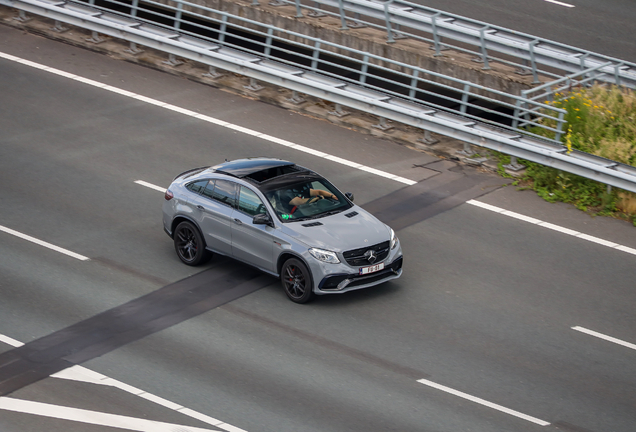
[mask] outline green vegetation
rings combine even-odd
[[[600,156],[622,163],[636,166],[636,95],[632,90],[596,85],[590,88],[575,89],[567,93],[557,93],[554,101],[545,103],[568,110],[565,118],[569,124],[567,132],[562,138],[570,153],[574,149]],[[522,187],[534,189],[540,196],[551,202],[560,201],[576,205],[579,209],[595,214],[606,215],[628,219],[636,225],[636,195],[614,188],[608,193],[606,185],[568,173],[527,161],[521,161],[527,168],[524,177],[517,182]],[[500,169],[507,162],[503,155],[500,159]],[[556,127],[556,123],[545,122],[548,126]],[[533,132],[540,134],[544,130],[537,128]]]

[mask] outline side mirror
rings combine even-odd
[[[269,214],[265,213],[261,213],[256,215],[253,217],[253,224],[262,224],[267,225],[273,228],[275,227],[275,226]]]
[[[350,192],[346,192],[345,194],[346,198],[350,200],[352,203],[354,200],[354,194]]]

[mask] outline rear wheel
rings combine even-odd
[[[284,263],[281,273],[281,282],[286,294],[291,301],[298,303],[305,303],[309,301],[313,298],[313,283],[309,272],[304,263],[297,259],[291,258]]]
[[[183,263],[191,266],[195,266],[203,263],[207,261],[211,258],[212,253],[205,249],[205,244],[199,231],[192,223],[184,221],[179,224],[175,230],[174,235],[174,245],[178,256]]]

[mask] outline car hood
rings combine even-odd
[[[283,224],[283,231],[288,235],[295,238],[310,247],[315,247],[336,252],[340,252],[373,245],[390,240],[390,230],[386,225],[369,213],[357,206],[353,206],[352,208],[340,213],[316,219]],[[359,214],[351,217],[344,216],[355,211]],[[317,223],[322,225],[304,226]]]

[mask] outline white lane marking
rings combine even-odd
[[[8,54],[0,52],[0,57],[61,76],[131,98],[201,120],[234,130],[238,132],[257,137],[263,140],[282,145],[320,157],[332,160],[345,165],[351,167],[390,179],[404,184],[412,185],[418,182],[369,167],[316,150],[301,145],[288,142],[257,131],[204,115],[151,98],[121,89],[102,83],[30,61]]]
[[[470,200],[465,202],[467,203],[494,212],[521,220],[547,228],[591,242],[595,243],[624,252],[636,255],[636,249],[635,249],[609,241],[554,224],[506,210],[502,208],[474,200]]]
[[[24,345],[25,344],[21,342],[9,337],[5,335],[0,334],[0,342],[1,342],[5,343],[14,347],[19,347]]]
[[[50,249],[74,258],[80,260],[85,261],[90,260],[90,258],[76,253],[41,240],[14,230],[0,225],[0,231],[13,235],[20,238]]]
[[[106,413],[62,406],[5,397],[0,397],[0,409],[10,411],[84,423],[142,432],[172,432],[176,431],[191,432],[210,432],[211,430],[202,428],[168,423]]]
[[[437,389],[454,395],[491,408],[508,414],[534,423],[543,426],[547,426],[551,424],[545,421],[519,412],[485,400],[439,384],[425,379],[420,379],[418,382]]]
[[[610,336],[591,330],[578,326],[574,326],[572,329],[604,340],[618,344],[631,349],[636,350],[636,344],[630,343]]]
[[[562,6],[570,8],[574,8],[575,6],[571,4],[566,3],[555,0],[544,0],[544,1]]]
[[[52,375],[50,377],[114,387],[131,394],[138,396],[206,423],[229,432],[246,432],[246,431],[217,419],[195,411],[145,391],[79,365],[75,365]],[[0,341],[12,346],[17,347],[23,346],[23,343],[5,335],[0,334]],[[181,429],[175,429],[170,431],[173,432]],[[148,431],[154,431],[152,428]]]
[[[161,187],[144,181],[142,180],[136,180],[135,183],[161,192],[165,193],[166,189],[166,188]]]

